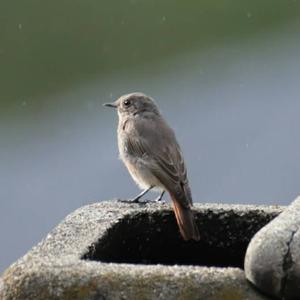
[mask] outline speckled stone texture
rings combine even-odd
[[[245,272],[248,279],[261,290],[280,299],[300,299],[300,209],[300,197],[299,197],[276,218],[257,233],[251,241],[245,259]]]
[[[180,299],[231,300],[246,299],[253,300],[270,299],[253,288],[246,279],[242,268],[247,245],[256,232],[281,212],[282,208],[274,207],[230,205],[195,205],[196,221],[199,227],[201,238],[199,242],[186,242],[181,239],[171,206],[164,204],[126,204],[115,201],[109,201],[84,206],[65,218],[47,237],[3,273],[0,279],[0,299],[8,300],[87,299],[165,299]]]

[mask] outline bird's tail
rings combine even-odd
[[[194,219],[194,215],[192,211],[189,207],[185,207],[179,203],[179,201],[171,194],[172,201],[176,219],[179,227],[180,232],[184,240],[190,240],[192,239],[196,241],[200,240],[200,236],[197,225],[196,224]]]

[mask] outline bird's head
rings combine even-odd
[[[116,108],[120,117],[133,116],[137,115],[150,114],[159,114],[159,110],[156,104],[152,98],[142,93],[136,92],[124,95],[119,98],[114,102],[110,103],[105,103],[104,106]]]

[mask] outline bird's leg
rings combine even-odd
[[[140,201],[139,201],[142,196],[143,196],[153,188],[153,186],[150,186],[150,187],[146,189],[139,194],[135,197],[133,199],[125,200],[119,200],[120,202],[127,203],[140,203]]]
[[[156,202],[162,202],[162,199],[165,192],[165,190],[163,190],[159,196],[153,201]]]

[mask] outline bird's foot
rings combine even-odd
[[[118,199],[118,202],[132,204],[143,204],[144,202],[145,201],[141,201],[140,198],[134,198],[132,199]]]
[[[136,203],[140,204],[155,203],[166,203],[162,199],[165,192],[166,191],[162,191],[160,195],[155,199],[154,200],[150,200],[146,199],[147,200],[141,200],[142,196],[143,196],[153,187],[151,187],[145,190],[137,196],[135,198],[131,199],[124,200],[120,199],[118,199],[118,202],[127,203],[132,203],[130,204]]]
[[[165,204],[165,201],[161,199],[159,198],[161,197],[157,197],[157,198],[153,200],[147,199],[141,200],[143,199],[118,199],[118,202],[130,204],[143,204],[154,203],[158,203]]]
[[[162,191],[160,195],[154,200],[154,202],[159,203],[165,203],[164,199],[163,201],[162,199],[164,195],[165,191]]]
[[[165,204],[166,203],[164,199],[163,201],[162,198],[160,196],[158,197],[153,200],[149,200],[154,203],[158,203]]]
[[[156,197],[158,198],[151,200],[153,199],[146,199],[142,201],[139,202],[145,204],[152,203],[159,203],[163,204],[166,202],[163,200],[159,198],[161,197]]]

